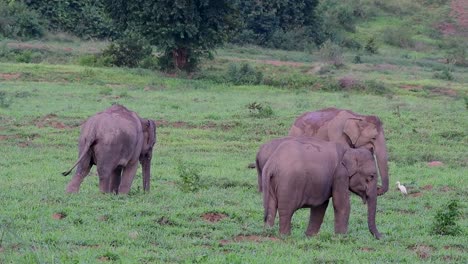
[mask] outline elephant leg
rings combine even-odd
[[[91,159],[91,155],[87,154],[88,155],[84,156],[80,163],[79,163],[76,171],[74,175],[67,186],[66,191],[66,192],[71,193],[75,193],[79,192],[80,186],[85,177],[88,175],[92,166]]]
[[[120,184],[121,181],[122,167],[120,166],[115,169],[114,170],[111,176],[109,185],[110,183],[111,192],[115,193],[116,195],[118,192],[118,191]]]
[[[285,235],[290,235],[291,231],[291,221],[294,211],[288,210],[280,210],[279,213],[279,221],[280,231],[279,229],[280,234]]]
[[[270,192],[270,196],[267,207],[268,206],[267,213],[265,221],[266,227],[273,227],[277,213],[278,205],[277,200]],[[270,190],[266,190],[264,191],[268,191]]]
[[[112,191],[111,180],[114,176],[117,169],[112,167],[98,166],[97,169],[99,177],[99,188],[101,192],[105,193],[109,193]]]
[[[118,193],[121,194],[127,194],[130,190],[134,177],[138,168],[139,163],[137,162],[133,162],[135,163],[129,164],[123,169],[123,171],[122,176],[119,188],[118,189]]]
[[[306,231],[306,235],[309,236],[315,235],[319,232],[326,210],[328,206],[329,200],[328,200],[323,203],[323,204],[316,207],[314,207],[310,208],[310,216],[309,223],[308,227]]]
[[[335,227],[335,233],[342,234],[343,234],[347,233],[350,211],[350,205],[349,192],[345,192],[345,194],[340,194],[334,195],[332,199],[333,199]]]

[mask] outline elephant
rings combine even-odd
[[[343,234],[347,233],[350,210],[350,191],[361,197],[364,203],[367,203],[368,215],[368,228],[375,238],[380,239],[381,235],[377,229],[375,221],[377,202],[377,171],[371,151],[365,148],[352,149],[335,142],[330,142],[311,137],[298,137],[290,139],[286,139],[278,146],[265,165],[262,172],[263,190],[264,222],[267,227],[273,227],[277,211],[279,215],[279,232],[283,235],[289,235],[291,228],[291,219],[295,211],[300,208],[310,208],[310,217],[306,235],[311,236],[318,233],[324,217],[330,198],[333,198],[335,233]]]
[[[121,105],[113,105],[105,110],[87,119],[82,125],[78,144],[79,153],[79,157],[75,164],[67,171],[62,173],[66,177],[77,166],[76,172],[69,183],[66,189],[67,193],[74,193],[79,192],[80,185],[89,172],[92,166],[96,164],[99,177],[99,188],[101,192],[108,193],[113,192],[117,194],[128,194],[135,175],[138,168],[138,162],[142,164],[143,182],[143,188],[146,193],[150,190],[150,171],[153,148],[156,142],[156,125],[153,120],[140,118],[138,114]]]
[[[378,186],[378,195],[382,195],[388,191],[389,185],[389,180],[388,157],[383,125],[378,117],[370,115],[361,115],[348,110],[333,108],[328,108],[312,112],[305,112],[296,119],[289,132],[289,136],[313,136],[328,141],[337,142],[353,148],[365,147],[373,151],[382,183],[382,187]]]

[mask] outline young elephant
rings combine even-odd
[[[332,198],[335,216],[335,233],[346,233],[348,229],[348,223],[350,211],[350,191],[361,197],[368,207],[368,226],[370,231],[378,240],[381,236],[376,227],[375,220],[377,201],[377,185],[376,168],[371,152],[364,148],[357,149],[345,148],[340,144],[309,137],[301,137],[293,139],[287,139],[278,146],[265,165],[262,175],[263,183],[264,211],[264,220],[267,226],[273,226],[277,211],[279,212],[280,234],[290,234],[292,216],[298,208],[310,208],[310,221],[305,235],[311,236],[319,232],[330,197]]]
[[[66,191],[70,193],[79,191],[80,185],[91,169],[92,165],[96,165],[99,178],[99,187],[101,192],[107,193],[111,192],[125,194],[129,192],[134,177],[138,167],[138,162],[142,164],[143,180],[143,187],[144,191],[149,191],[150,187],[150,171],[153,147],[156,141],[156,126],[154,120],[144,119],[140,118],[136,113],[120,105],[114,105],[109,108],[89,118],[82,126],[78,145],[79,149],[79,156],[78,160],[71,169],[62,174],[66,176],[77,166],[75,174],[68,185]]]

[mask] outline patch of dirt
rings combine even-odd
[[[379,65],[375,65],[374,69],[377,70],[397,70],[398,68],[398,66],[390,64],[377,64]]]
[[[36,120],[35,123],[36,126],[40,128],[47,127],[52,127],[56,129],[69,129],[73,127],[71,127],[66,125],[62,122],[57,120],[57,115],[53,114],[49,114],[45,116]]]
[[[431,93],[437,95],[442,95],[452,97],[457,97],[458,95],[458,94],[455,90],[447,88],[435,88],[430,90]]]
[[[431,167],[435,167],[442,166],[445,164],[439,161],[432,161],[430,162],[429,163],[428,161],[427,166]]]
[[[432,252],[434,249],[433,247],[425,245],[416,245],[409,248],[418,255],[420,259],[426,259],[430,257]]]
[[[6,250],[4,248],[0,246],[0,253],[4,252]]]
[[[102,222],[110,220],[108,219],[110,218],[106,215],[102,215],[98,217],[98,221],[102,221]]]
[[[441,188],[440,187],[440,191],[445,192],[453,191],[451,190],[453,189],[447,186],[445,186]]]
[[[422,187],[422,190],[427,190],[425,191],[429,190],[432,190],[433,188],[433,186],[431,185],[424,185],[426,186]]]
[[[233,58],[229,58],[229,60],[234,61],[242,61],[258,63],[271,65],[276,66],[284,66],[297,67],[308,66],[307,64],[299,62],[286,61],[272,60],[267,60],[251,59]]]
[[[414,197],[419,197],[423,195],[421,192],[415,192],[410,194],[409,195],[409,196]]]
[[[458,251],[463,252],[465,251],[465,247],[462,245],[447,245],[443,247],[443,248],[447,250],[452,249]]]
[[[102,256],[97,259],[102,262],[106,262],[110,261],[110,258],[105,256]]]
[[[167,218],[167,217],[164,216],[162,217],[156,221],[159,225],[170,225],[170,226],[174,224],[174,223]]]
[[[232,128],[236,126],[232,124],[217,124],[213,122],[208,122],[204,124],[200,125],[195,125],[182,121],[178,121],[172,122],[165,120],[156,120],[156,126],[161,127],[185,128],[190,129],[196,128],[203,129],[213,129],[220,128],[224,131],[227,131],[232,129]]]
[[[204,220],[212,223],[217,222],[223,219],[228,217],[227,215],[220,213],[206,213],[201,216]]]
[[[400,85],[399,88],[410,91],[421,91],[423,90],[423,86],[419,85]]]
[[[375,251],[375,249],[367,247],[364,247],[360,248],[360,250],[366,252],[370,252]]]
[[[15,80],[21,77],[21,73],[0,73],[0,79],[9,80]]]
[[[60,220],[65,218],[66,216],[66,214],[62,213],[54,213],[52,216],[53,219]]]

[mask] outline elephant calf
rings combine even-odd
[[[125,194],[129,192],[130,188],[138,167],[138,162],[142,164],[143,180],[143,187],[144,191],[149,191],[150,187],[150,171],[153,147],[156,141],[156,126],[154,120],[144,119],[140,118],[136,113],[120,105],[114,105],[109,108],[89,118],[82,126],[78,145],[79,151],[79,157],[77,161],[70,170],[63,173],[65,177],[77,166],[75,174],[68,185],[66,191],[70,193],[78,192],[83,179],[88,175],[92,165],[96,165],[99,178],[99,187],[101,192],[107,193],[111,192]]]
[[[277,211],[279,215],[280,234],[290,234],[291,226],[291,219],[295,211],[300,208],[310,208],[310,221],[305,235],[311,236],[319,232],[330,198],[332,198],[335,216],[335,233],[346,233],[348,229],[348,223],[350,212],[350,191],[361,197],[368,207],[368,226],[370,231],[378,240],[381,236],[376,227],[375,220],[377,201],[377,172],[372,153],[364,148],[354,149],[345,147],[338,143],[324,141],[319,139],[308,137],[301,137],[297,138],[287,138],[278,146],[265,165],[262,172],[263,187],[264,219],[267,226],[273,226]]]

